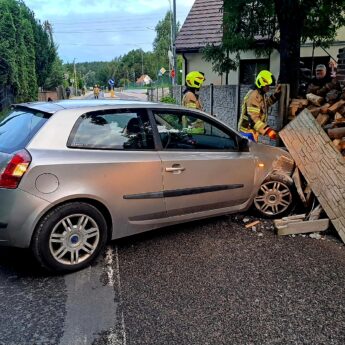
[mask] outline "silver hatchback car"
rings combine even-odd
[[[30,248],[41,265],[54,271],[73,271],[87,266],[99,253],[107,241],[173,224],[247,210],[253,205],[264,216],[277,216],[287,212],[293,202],[292,175],[294,162],[288,153],[281,149],[249,142],[237,132],[216,119],[204,113],[170,105],[141,102],[105,100],[93,101],[75,101],[26,103],[14,106],[9,116],[0,123],[0,245]]]

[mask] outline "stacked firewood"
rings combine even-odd
[[[345,156],[345,100],[339,98],[339,94],[334,93],[333,98],[331,93],[329,93],[326,98],[321,97],[310,93],[306,95],[306,99],[292,99],[292,100],[289,106],[289,120],[291,120],[297,116],[302,110],[306,108],[310,111],[317,121],[324,129],[333,142],[336,148]]]

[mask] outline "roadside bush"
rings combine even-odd
[[[161,98],[160,101],[160,102],[172,104],[177,104],[176,100],[174,100],[176,99],[170,96],[165,96]]]

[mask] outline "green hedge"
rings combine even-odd
[[[166,97],[162,97],[160,100],[160,102],[172,104],[177,104],[176,100],[174,100],[176,99],[170,96],[164,96]]]

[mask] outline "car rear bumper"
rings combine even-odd
[[[9,246],[25,248],[29,247],[32,235],[36,225],[44,210],[48,207],[49,203],[46,201],[30,194],[19,189],[10,190],[10,189],[0,189],[0,246]]]

